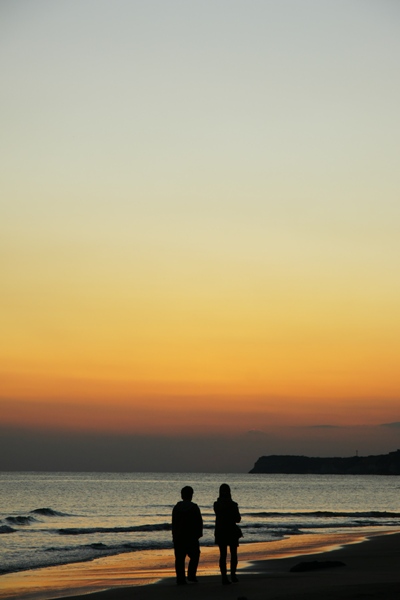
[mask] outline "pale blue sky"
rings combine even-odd
[[[36,202],[47,206],[56,187],[61,215],[64,203],[87,204],[89,210],[107,202],[110,192],[124,213],[134,196],[136,212],[186,212],[203,215],[206,208],[225,217],[247,219],[251,210],[261,217],[269,215],[300,221],[309,214],[312,226],[325,223],[325,216],[374,224],[386,212],[398,216],[395,187],[398,183],[399,118],[400,7],[396,2],[357,0],[209,1],[193,2],[162,1],[152,2],[86,0],[57,2],[37,0],[33,2],[2,2],[0,56],[3,87],[3,148],[7,183],[24,194],[24,183],[32,188]]]
[[[399,211],[400,87],[400,5],[388,0],[172,1],[39,0],[1,3],[0,64],[3,87],[2,114],[3,226],[13,239],[16,230],[38,243],[55,238],[73,244],[106,244],[115,249],[122,239],[131,245],[133,237],[144,253],[160,243],[160,251],[174,255],[188,250],[194,261],[198,253],[222,258],[225,269],[229,261],[262,264],[278,246],[284,263],[299,259],[307,266],[317,253],[330,263],[370,261],[372,247],[377,276],[387,267],[394,274],[400,249],[398,238]]]

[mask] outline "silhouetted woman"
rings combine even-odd
[[[230,488],[228,484],[221,484],[219,492],[219,497],[214,504],[214,511],[216,516],[215,527],[215,539],[216,543],[219,547],[220,553],[219,565],[222,577],[222,583],[227,584],[238,581],[236,574],[236,570],[238,561],[237,550],[239,543],[239,539],[243,535],[237,524],[241,521],[241,516],[239,512],[238,504],[232,500]],[[231,581],[227,578],[227,550],[229,546],[230,552],[230,559]]]

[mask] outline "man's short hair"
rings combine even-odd
[[[183,500],[191,500],[193,496],[194,491],[192,487],[190,486],[186,486],[182,488],[181,492],[181,496]]]

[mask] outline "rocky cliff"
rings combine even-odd
[[[342,457],[314,457],[283,455],[279,455],[263,456],[258,459],[250,473],[257,474],[266,473],[297,474],[350,474],[355,475],[359,474],[368,475],[400,475],[400,449],[385,455]]]

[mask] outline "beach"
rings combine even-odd
[[[355,533],[331,535],[306,535],[264,544],[245,544],[239,548],[239,583],[222,586],[217,568],[217,553],[214,547],[203,548],[198,575],[199,583],[177,587],[175,583],[172,552],[167,550],[137,553],[60,567],[33,570],[29,572],[10,574],[2,577],[0,597],[28,600],[67,598],[71,600],[127,600],[133,598],[140,600],[181,600],[230,599],[265,600],[279,598],[283,600],[349,599],[398,599],[400,594],[400,533],[388,533],[378,536],[375,530],[366,537]],[[291,568],[300,563],[328,562],[323,568],[302,572],[291,572]],[[329,566],[334,561],[342,562],[342,566]]]

